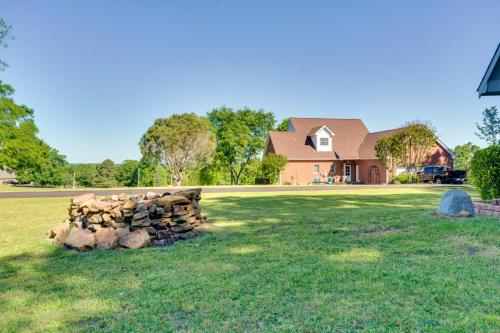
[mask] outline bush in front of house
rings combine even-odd
[[[394,178],[391,182],[391,184],[407,184],[419,182],[418,178],[416,179],[412,179],[411,175],[409,173],[405,172],[404,172],[394,177]]]
[[[410,182],[410,175],[407,173],[401,173],[394,178],[393,183],[396,184],[409,184]]]
[[[500,198],[500,145],[495,144],[477,151],[474,155],[471,164],[471,177],[478,188],[482,199],[487,200],[496,198]]]

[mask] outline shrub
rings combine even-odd
[[[269,179],[272,184],[276,183],[279,179],[280,172],[284,169],[287,163],[287,159],[285,156],[277,154],[268,154],[263,158],[261,166],[263,176]]]
[[[471,164],[471,177],[478,188],[482,199],[486,200],[500,197],[500,145],[492,145],[488,147],[477,151],[474,155]]]
[[[406,173],[402,173],[398,175],[394,178],[394,183],[399,184],[407,184],[411,183],[410,174]]]

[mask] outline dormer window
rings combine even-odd
[[[334,134],[332,130],[330,130],[327,126],[323,125],[314,128],[309,132],[309,136],[313,144],[315,149],[320,152],[329,152],[333,151],[333,138]]]

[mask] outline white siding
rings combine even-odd
[[[313,141],[314,144],[318,152],[319,151],[332,151],[332,137],[331,137],[329,132],[323,128],[321,129],[316,134],[316,135],[312,137]],[[320,144],[322,138],[328,140],[328,145],[325,146]]]

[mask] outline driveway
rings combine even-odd
[[[217,187],[211,186],[205,187],[201,186],[203,193],[231,193],[254,192],[307,191],[344,190],[366,190],[381,189],[404,188],[439,188],[462,187],[468,187],[471,185],[427,184],[411,184],[407,185],[315,185],[293,186],[275,186],[271,185],[251,186],[225,186]],[[103,196],[124,193],[131,195],[144,194],[149,191],[157,192],[161,193],[166,192],[174,192],[186,188],[195,188],[193,187],[183,187],[179,188],[148,188],[136,189],[132,188],[122,189],[98,189],[100,190],[91,189],[40,191],[1,192],[0,193],[0,199],[5,198],[27,198],[50,197],[65,197],[76,196],[85,193],[92,192],[99,196]]]

